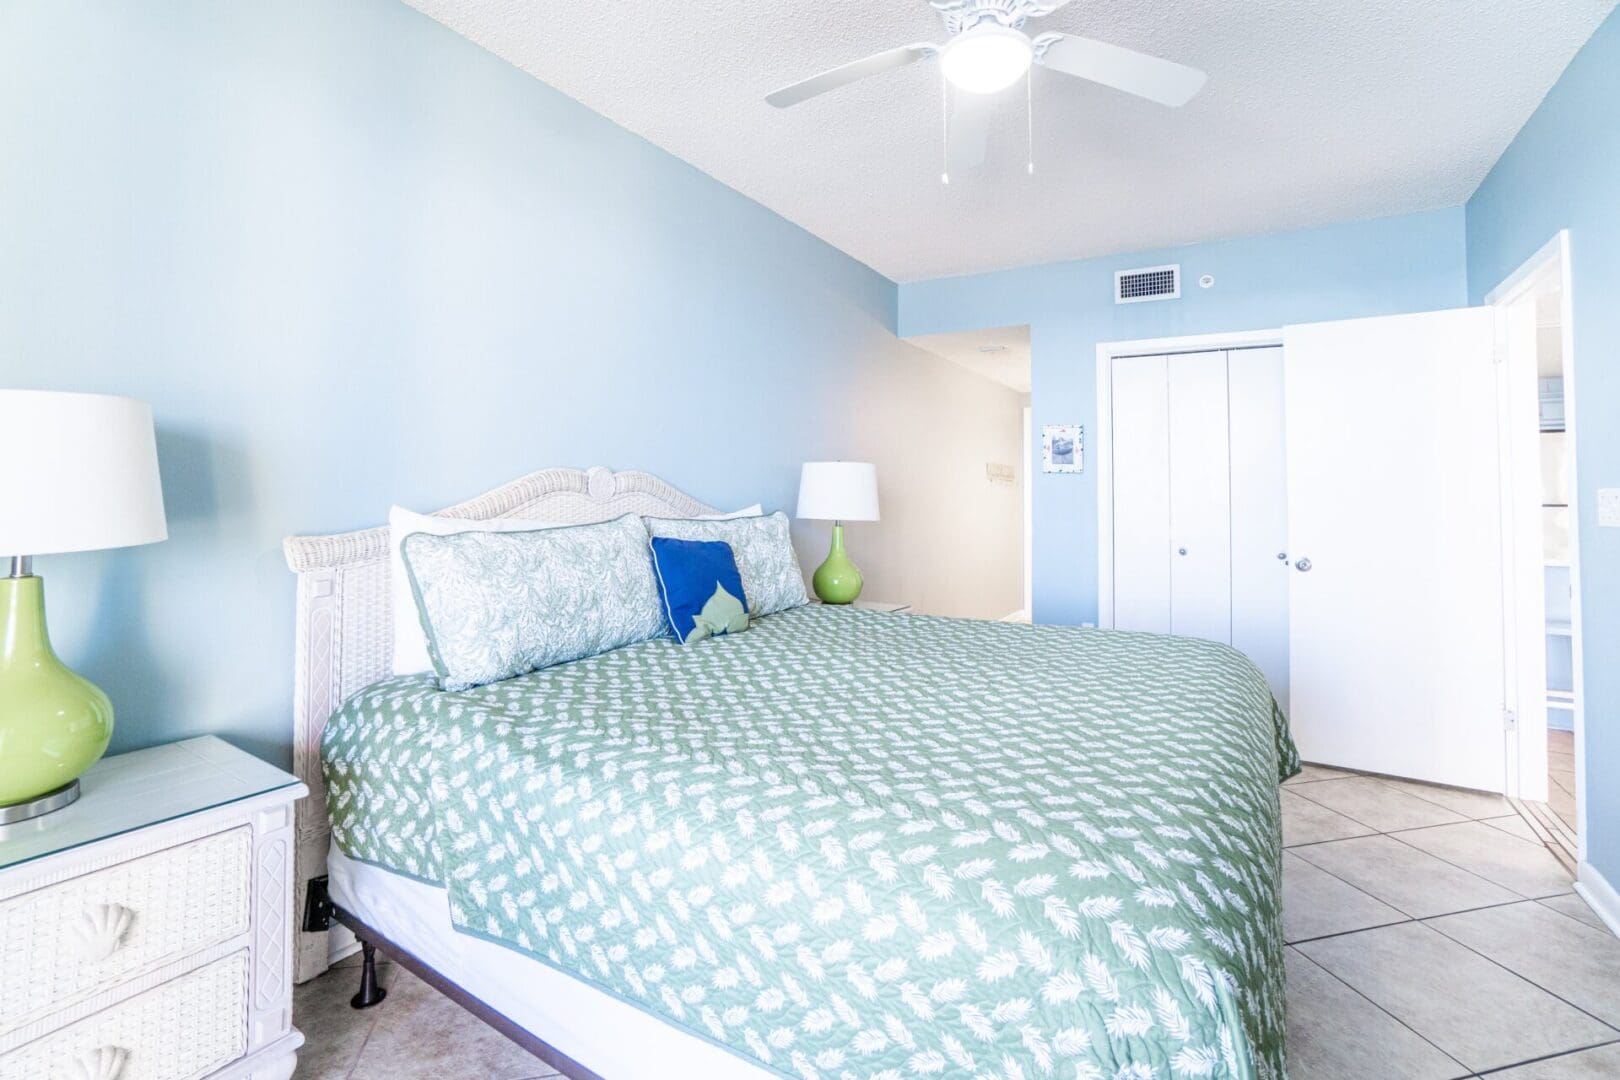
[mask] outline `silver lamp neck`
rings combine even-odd
[[[20,556],[11,556],[9,560],[10,566],[9,577],[15,578],[32,576],[32,556],[24,555]]]

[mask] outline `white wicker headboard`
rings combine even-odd
[[[393,643],[389,564],[389,530],[382,527],[328,536],[290,537],[284,541],[284,555],[297,580],[294,728],[294,771],[308,786],[311,794],[297,804],[296,893],[298,925],[302,924],[307,880],[324,874],[330,837],[320,759],[320,740],[329,716],[351,695],[391,673]],[[564,524],[589,524],[632,513],[654,516],[692,516],[716,511],[647,472],[615,472],[600,466],[585,471],[563,468],[540,470],[472,499],[436,512],[440,516],[477,520],[520,518]],[[298,934],[294,975],[300,983],[327,969],[328,942],[325,934]]]

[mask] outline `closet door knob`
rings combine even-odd
[[[1297,571],[1304,572],[1310,572],[1312,565],[1310,558],[1303,558],[1293,563]]]
[[[1188,555],[1187,548],[1182,547],[1178,549],[1179,555],[1184,556]]]
[[[1288,559],[1287,552],[1278,552],[1277,559],[1282,562],[1286,563]]]

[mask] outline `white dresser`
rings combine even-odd
[[[75,805],[44,817],[0,828],[0,1080],[289,1080],[302,1037],[291,1025],[293,803],[307,792],[298,779],[211,736],[103,759],[82,778],[83,796]]]

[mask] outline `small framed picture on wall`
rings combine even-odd
[[[1079,473],[1083,471],[1083,425],[1044,425],[1042,431],[1042,470],[1047,473]]]

